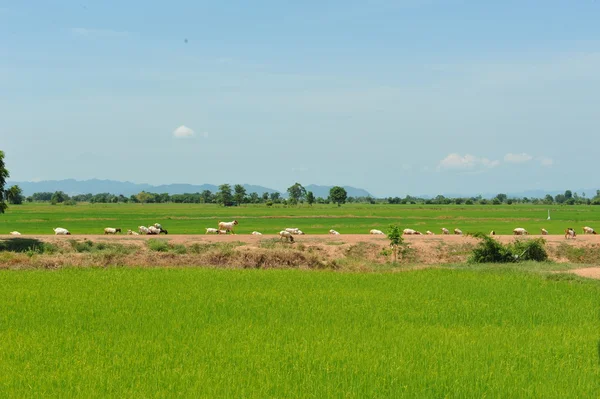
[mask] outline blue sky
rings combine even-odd
[[[360,186],[379,196],[414,194],[512,192],[534,189],[594,188],[597,184],[600,71],[600,1],[440,1],[432,0],[203,2],[103,1],[5,1],[0,1],[0,142],[13,181],[100,178],[156,184],[181,183],[250,183],[283,190],[294,183]]]

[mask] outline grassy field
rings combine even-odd
[[[226,208],[215,205],[191,204],[79,204],[75,206],[40,204],[27,204],[19,206],[11,206],[5,215],[0,215],[0,235],[15,230],[25,234],[53,234],[52,227],[65,227],[75,234],[102,234],[104,227],[117,227],[136,230],[139,225],[147,225],[159,222],[173,234],[203,234],[206,227],[216,227],[218,221],[227,221],[235,219],[239,221],[238,232],[247,234],[255,230],[268,234],[274,234],[286,227],[297,227],[309,234],[325,234],[332,228],[347,234],[366,233],[373,228],[386,230],[390,224],[396,224],[403,228],[409,227],[423,231],[429,230],[439,233],[442,226],[451,230],[457,227],[466,232],[495,230],[499,234],[510,234],[515,227],[524,227],[534,234],[538,234],[541,227],[548,229],[551,234],[561,234],[566,227],[573,227],[580,231],[585,224],[600,229],[600,206],[554,206],[514,205],[488,206],[386,205],[349,204],[339,207],[332,205],[321,205],[294,207],[274,206],[270,208],[263,205]],[[546,221],[548,208],[551,212],[552,220]]]
[[[204,269],[106,269],[0,272],[0,397],[174,397],[293,397],[312,398],[335,397],[543,397],[547,398],[596,397],[600,387],[598,303],[600,285],[596,282],[551,280],[539,275],[497,271],[427,270],[389,274],[357,274],[290,271],[224,271]]]

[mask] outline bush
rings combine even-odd
[[[480,243],[474,248],[468,262],[473,263],[505,263],[523,261],[547,261],[548,255],[545,249],[545,240],[540,238],[529,240],[518,240],[512,244],[504,245],[498,241],[482,233],[474,233],[474,237],[481,239]]]
[[[161,252],[168,252],[170,248],[169,244],[165,241],[156,239],[151,239],[147,241],[147,245],[149,249],[154,251]]]

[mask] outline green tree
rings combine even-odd
[[[54,203],[61,203],[69,199],[69,196],[62,191],[57,191],[52,195],[51,202]]]
[[[8,171],[5,167],[4,158],[4,152],[0,150],[0,193],[4,193],[4,188],[6,183],[6,179],[10,176]],[[1,194],[0,197],[0,213],[4,213],[7,207],[6,203],[4,202],[4,198]]]
[[[218,203],[224,206],[231,206],[233,203],[233,197],[231,192],[231,188],[229,184],[224,184],[219,186],[219,191],[217,195],[217,199]]]
[[[496,197],[500,202],[501,203],[502,203],[506,202],[507,198],[507,195],[502,193],[501,193],[496,196]]]
[[[308,191],[306,197],[308,203],[311,207],[314,204],[315,200],[315,199],[314,195],[312,191]]]
[[[338,204],[336,205],[341,206],[341,204],[345,203],[347,198],[347,194],[346,190],[342,187],[338,186],[335,186],[330,189],[330,193],[329,195],[332,202]]]
[[[390,241],[390,245],[392,249],[393,255],[393,262],[396,263],[397,261],[397,255],[398,249],[403,243],[403,239],[399,227],[395,225],[391,225],[387,236]]]
[[[17,185],[13,185],[13,186],[9,188],[6,192],[6,198],[9,204],[22,204],[24,199],[24,197],[22,193],[22,189]]]
[[[296,182],[293,186],[289,187],[287,190],[289,197],[290,200],[292,204],[295,204],[306,197],[306,189],[300,184]]]
[[[565,199],[567,200],[573,198],[573,195],[571,190],[566,190],[564,194]]]
[[[234,193],[233,198],[236,203],[238,206],[244,203],[246,195],[246,190],[242,185],[238,184],[237,183],[234,187]]]
[[[209,190],[205,190],[200,194],[201,200],[204,203],[212,203],[214,199],[214,197],[211,191]]]
[[[270,198],[272,202],[277,203],[280,201],[280,193],[278,192],[274,192],[270,194]]]

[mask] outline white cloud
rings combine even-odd
[[[522,163],[527,162],[532,160],[533,158],[532,156],[526,153],[515,154],[511,153],[507,153],[504,157],[504,161],[508,163]]]
[[[438,169],[466,170],[481,169],[487,169],[495,167],[501,163],[497,160],[492,160],[467,154],[463,156],[456,153],[451,153],[439,162]]]
[[[193,137],[196,133],[191,129],[183,125],[173,131],[173,136],[177,138],[186,138]],[[207,133],[205,131],[205,137],[207,137]]]
[[[542,166],[549,167],[553,165],[554,163],[553,159],[548,157],[538,157],[537,159],[540,163]]]

